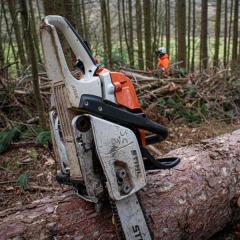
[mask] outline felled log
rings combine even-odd
[[[138,81],[155,81],[160,79],[158,77],[150,76],[146,76],[142,74],[133,72],[132,71],[120,70],[120,72],[121,72],[127,76],[127,77],[135,79]]]
[[[169,240],[192,239],[196,240],[201,239],[207,239],[220,230],[224,228],[229,222],[239,220],[240,214],[240,129],[231,134],[227,134],[216,138],[203,141],[196,145],[188,147],[184,147],[170,152],[167,156],[177,156],[181,157],[181,162],[178,166],[171,170],[155,170],[148,172],[147,177],[148,185],[138,194],[149,223],[150,228],[154,235],[154,239]],[[0,239],[93,239],[116,239],[110,206],[106,205],[100,215],[96,213],[93,205],[77,197],[70,191],[62,194],[52,197],[42,199],[26,206],[22,206],[0,212]]]
[[[180,84],[185,84],[188,82],[188,78],[174,78],[170,77],[166,78],[159,78],[159,76],[155,75],[154,76],[154,72],[150,73],[149,71],[147,75],[146,75],[144,71],[140,71],[130,69],[126,70],[127,69],[121,69],[120,71],[128,77],[135,80],[136,82],[140,81],[140,82],[144,81],[148,81],[150,82],[154,81],[154,83],[150,83],[154,85],[155,85],[157,81],[159,84],[160,85],[164,85],[170,82],[172,82]]]

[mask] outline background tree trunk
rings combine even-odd
[[[204,140],[195,146],[180,148],[169,153],[168,156],[177,156],[181,157],[181,162],[178,166],[171,170],[149,171],[147,175],[148,184],[139,194],[140,199],[151,229],[154,234],[154,239],[174,240],[187,239],[192,239],[196,240],[207,239],[220,230],[235,217],[235,221],[239,220],[240,212],[239,204],[240,190],[239,165],[240,147],[240,129],[231,134],[227,134],[218,138],[209,140]],[[95,212],[94,205],[79,198],[69,191],[63,194],[52,198],[46,198],[34,202],[30,205],[17,207],[0,212],[1,223],[0,224],[0,239],[16,238],[33,239],[72,239],[116,239],[111,217],[111,210],[108,204],[103,208],[103,212],[99,215]]]
[[[129,18],[129,50],[130,66],[133,67],[134,67],[134,49],[133,32],[133,27],[132,10],[132,0],[128,0],[128,4]]]
[[[188,18],[187,27],[187,66],[188,70],[190,70],[191,54],[191,17],[192,9],[191,4],[192,6],[192,0],[188,0],[188,13],[187,20]]]
[[[239,11],[239,0],[235,0],[234,3],[234,14],[233,27],[233,31],[232,48],[232,61],[234,64],[237,60],[238,52],[238,33],[239,29],[238,29],[239,13],[238,15]]]
[[[42,62],[41,58],[40,47],[39,49],[40,43],[39,45],[39,40],[36,27],[37,27],[36,24],[34,11],[33,4],[32,0],[29,0],[28,2],[30,13],[31,18],[30,19],[31,23],[31,27],[33,39],[36,52],[37,58],[40,63]]]
[[[119,0],[117,1],[118,13],[118,28],[119,44],[120,62],[123,62],[123,51],[122,36],[122,25],[121,10],[121,1]]]
[[[201,21],[201,30],[200,47],[200,69],[206,69],[208,66],[208,44],[207,40],[208,34],[208,1],[206,0],[202,0],[202,4]]]
[[[21,64],[23,68],[26,67],[26,62],[27,64],[26,58],[24,52],[24,47],[21,34],[20,27],[18,20],[18,13],[16,10],[16,1],[12,0],[9,0],[8,2],[7,0],[9,12],[13,23],[14,33],[15,33],[16,41],[18,49],[18,53]]]
[[[161,14],[158,10],[158,3],[162,1],[155,0],[153,1],[152,2],[152,15],[151,19],[152,35],[153,39],[152,44],[152,57],[156,56],[153,53],[157,50],[157,46],[158,42],[157,43],[158,35],[158,27],[159,23],[161,25],[158,21],[158,15]],[[163,21],[165,25],[166,23],[166,19],[162,19],[162,23]],[[152,62],[154,59],[153,57]]]
[[[148,69],[152,69],[153,65],[152,64],[152,43],[151,26],[151,1],[147,0],[143,0],[144,16],[144,27],[145,45],[145,60],[146,68]]]
[[[1,10],[0,17],[0,66],[1,68],[4,64],[4,54],[3,43],[2,28],[2,24],[3,16],[2,16],[3,14]]]
[[[73,8],[74,12],[74,24],[75,22],[77,32],[79,33],[82,38],[83,38],[83,32],[82,17],[81,10],[82,8],[80,6],[80,1],[78,0],[74,0],[74,10]]]
[[[219,62],[219,45],[220,41],[221,25],[221,8],[222,2],[221,0],[217,0],[216,11],[215,28],[215,49],[213,65],[216,66],[218,66]]]
[[[140,69],[144,69],[143,49],[142,29],[142,7],[141,2],[140,0],[136,0],[136,26],[137,34],[138,52],[138,66]]]
[[[175,1],[175,7],[174,5],[175,9],[174,13],[175,15],[174,14],[175,24],[175,33],[174,31],[175,39],[175,61],[178,57],[178,18],[177,20],[178,15],[177,10],[178,12],[177,5],[177,1]]]
[[[1,4],[2,11],[6,26],[6,30],[8,38],[9,46],[8,44],[6,59],[5,58],[5,63],[9,63],[10,53],[10,49],[12,50],[13,58],[14,58],[14,62],[16,62],[16,65],[17,75],[20,75],[20,68],[18,62],[18,60],[12,36],[12,31],[11,26],[9,26],[8,18],[7,16],[7,12],[5,6],[6,2],[2,1]]]
[[[170,13],[170,0],[166,0],[165,2],[165,6],[166,22],[166,26],[165,24],[166,32],[166,49],[168,54],[171,55],[170,50],[170,42],[171,38],[170,25],[170,18],[171,20],[170,16],[171,18]]]
[[[228,35],[228,39],[227,54],[227,61],[229,64],[230,56],[230,49],[232,34],[232,28],[233,8],[234,0],[231,0],[230,5],[230,15],[229,26]]]
[[[177,59],[180,63],[182,60],[182,63],[178,65],[183,68],[186,68],[186,0],[178,0],[177,3],[177,11],[178,33],[178,59]]]
[[[224,66],[228,65],[227,64],[227,42],[228,26],[228,0],[225,0],[224,9],[224,43],[223,58]]]
[[[28,10],[25,0],[21,0],[20,2],[21,8],[21,12],[22,16],[25,39],[28,39],[26,45],[29,58],[29,62],[31,63],[32,71],[32,80],[34,95],[38,112],[39,118],[40,127],[44,130],[47,126],[45,117],[45,113],[43,103],[41,98],[39,86],[38,71],[36,54],[34,46],[34,42],[31,30],[31,21],[29,21]]]
[[[50,0],[43,0],[43,4],[45,13],[45,15],[50,15],[55,13],[55,9],[54,0],[48,1]]]
[[[192,54],[191,67],[191,71],[194,72],[195,68],[195,36],[196,28],[195,30],[196,26],[196,2],[197,1],[193,0],[192,6],[193,10],[192,19],[193,17],[192,24]]]
[[[111,68],[112,66],[112,51],[111,34],[111,27],[110,16],[109,5],[109,1],[101,0],[100,2],[101,8],[102,20],[102,24],[104,29],[103,33],[103,37],[105,42],[105,47],[107,51],[108,66]]]

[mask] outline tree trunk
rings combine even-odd
[[[122,7],[123,23],[124,35],[126,47],[127,47],[128,58],[129,60],[129,64],[131,64],[131,54],[130,47],[129,38],[129,34],[128,34],[129,32],[127,28],[128,28],[127,23],[126,15],[126,11],[125,0],[122,0]]]
[[[180,62],[182,62],[182,63],[178,65],[183,68],[186,68],[186,0],[178,0],[177,3],[177,10],[178,32],[178,59],[176,59]]]
[[[145,0],[143,1],[144,15],[144,27],[145,45],[145,50],[146,68],[148,69],[152,69],[153,65],[152,64],[152,46],[151,41],[152,43],[151,26],[151,1],[147,0]]]
[[[54,0],[51,1],[47,0],[43,0],[43,3],[45,15],[50,15],[55,13],[55,11]]]
[[[108,65],[111,69],[112,65],[112,50],[111,33],[111,25],[110,14],[109,5],[109,1],[101,0],[100,2],[101,8],[101,12],[102,22],[104,30],[103,35],[104,33],[103,38],[105,38],[105,42],[106,46],[105,46],[107,51],[107,55],[108,59],[107,58]]]
[[[134,67],[134,50],[133,33],[133,28],[132,11],[132,0],[128,0],[128,4],[129,18],[129,50],[130,66],[133,67]]]
[[[215,139],[205,140],[194,146],[180,148],[169,153],[168,156],[177,156],[181,157],[181,162],[178,166],[171,170],[156,170],[148,172],[147,177],[148,184],[139,194],[139,198],[149,223],[150,228],[154,235],[154,239],[171,240],[192,239],[196,240],[207,239],[220,230],[229,222],[239,220],[240,212],[240,180],[239,176],[240,164],[240,129],[230,134],[226,134]],[[95,212],[94,205],[79,198],[69,191],[51,198],[46,198],[36,201],[29,205],[5,210],[0,213],[1,220],[0,227],[0,239],[74,239],[116,239],[114,228],[112,222],[110,206],[106,204],[103,209],[103,212],[99,215]]]
[[[9,45],[7,49],[7,53],[5,61],[5,63],[9,63],[10,51],[11,48],[14,59],[14,62],[16,62],[16,66],[17,74],[20,75],[20,70],[18,62],[17,55],[15,50],[14,43],[12,37],[12,30],[10,26],[9,27],[9,22],[7,16],[7,12],[5,8],[5,6],[6,2],[2,1],[1,4],[2,11],[6,26],[6,33],[7,31]]]
[[[228,0],[225,0],[224,9],[224,43],[223,58],[224,66],[228,65],[227,64],[227,42],[228,26]]]
[[[177,1],[175,1],[175,3],[174,7],[175,7],[174,11],[175,17],[174,15],[175,23],[175,33],[174,31],[175,37],[175,59],[179,58],[178,57],[178,26],[177,11]]]
[[[79,0],[74,0],[74,21],[76,25],[76,29],[78,33],[79,33],[82,38],[83,38],[83,32],[82,17],[80,4]]]
[[[4,50],[3,45],[4,41],[3,40],[2,28],[3,16],[3,12],[1,8],[0,15],[0,67],[1,67],[3,66],[5,61],[4,56]]]
[[[82,10],[83,21],[84,37],[86,41],[89,41],[89,36],[88,25],[86,13],[85,2],[85,0],[82,0],[82,6],[81,4]]]
[[[158,3],[161,1],[155,0],[153,1],[152,2],[152,14],[151,18],[152,34],[153,39],[152,44],[152,53],[153,53],[157,50],[157,46],[158,42],[157,43],[158,37],[158,28],[159,30],[158,25],[159,25],[158,20],[158,15],[161,14],[158,10]],[[164,19],[161,20],[163,21],[165,25],[166,24],[166,20]],[[154,56],[154,54],[151,55]],[[155,60],[154,58],[153,60]]]
[[[16,10],[16,1],[12,0],[8,0],[10,1],[7,1],[8,5],[8,7],[13,24],[12,26],[13,26],[16,39],[16,41],[18,49],[18,53],[22,67],[25,68],[26,66],[26,58],[24,52],[24,47],[21,34],[19,23],[17,18],[18,12]]]
[[[32,0],[30,0],[28,1],[30,13],[31,19],[29,20],[33,23],[31,23],[32,28],[31,29],[35,47],[38,60],[41,63],[42,62],[41,57],[39,45],[39,39],[36,28],[35,14],[34,13],[33,4]]]
[[[187,66],[188,70],[190,70],[191,50],[191,15],[192,11],[191,4],[191,0],[188,0],[188,22],[187,27],[188,25],[187,36]]]
[[[144,69],[143,49],[142,29],[142,7],[141,2],[140,0],[136,0],[136,22],[137,34],[138,52],[138,65],[139,69]]]
[[[221,24],[221,4],[222,0],[217,0],[216,12],[215,27],[215,51],[213,65],[217,67],[219,63],[219,46],[220,40]]]
[[[208,45],[207,41],[208,31],[208,1],[206,0],[202,0],[202,4],[201,21],[201,31],[200,48],[200,69],[206,69],[208,66]]]
[[[239,0],[235,0],[234,3],[234,14],[233,27],[233,31],[232,48],[232,62],[235,63],[236,63],[238,54],[238,47],[237,49],[238,43],[238,31],[239,31],[238,27],[239,15],[238,16],[239,10]]]
[[[32,80],[34,95],[38,112],[40,125],[41,128],[44,129],[47,127],[45,116],[43,103],[41,98],[39,84],[38,74],[37,61],[36,54],[34,46],[34,42],[31,30],[31,23],[29,20],[27,5],[25,0],[21,0],[20,2],[21,8],[21,12],[22,16],[23,24],[25,39],[28,39],[26,43],[28,55],[29,57],[29,62],[31,63],[32,71]]]
[[[193,18],[192,23],[193,21],[192,26],[192,54],[191,67],[191,71],[194,72],[195,68],[195,34],[196,30],[195,32],[196,24],[196,4],[195,0],[193,0],[193,4],[192,2],[193,7],[192,18]]]
[[[119,0],[117,2],[118,12],[117,10],[118,16],[118,28],[119,44],[119,51],[120,55],[119,53],[121,59],[120,61],[121,63],[124,62],[123,59],[123,51],[122,36],[122,26],[121,11],[121,1]]]
[[[230,5],[230,17],[229,22],[230,20],[229,24],[228,37],[227,55],[227,63],[229,63],[230,55],[230,49],[232,33],[232,24],[233,18],[232,20],[233,16],[233,3],[234,5],[233,1],[235,0],[231,0]]]
[[[165,28],[166,32],[166,49],[168,54],[171,55],[170,50],[170,38],[171,40],[170,36],[171,38],[170,25],[170,0],[166,0],[165,2],[165,6],[166,22]]]

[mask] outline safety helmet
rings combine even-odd
[[[166,54],[166,49],[164,47],[160,47],[158,50],[158,52],[161,56],[162,55]]]

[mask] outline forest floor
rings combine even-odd
[[[57,164],[53,157],[53,152],[46,146],[40,146],[33,143],[28,143],[26,144],[13,144],[10,148],[10,150],[3,154],[0,159],[0,211],[8,208],[17,207],[28,204],[37,199],[42,198],[47,195],[50,196],[70,188],[61,186],[55,181],[55,176],[57,168]],[[156,144],[157,149],[164,153],[182,146],[190,145],[198,142],[204,139],[213,137],[236,130],[240,128],[240,119],[231,123],[227,123],[214,120],[199,124],[181,124],[177,126],[172,124],[169,125],[170,135],[167,141],[160,144]],[[229,226],[222,232],[212,238],[211,240],[231,240],[240,239],[240,224],[237,226]]]

